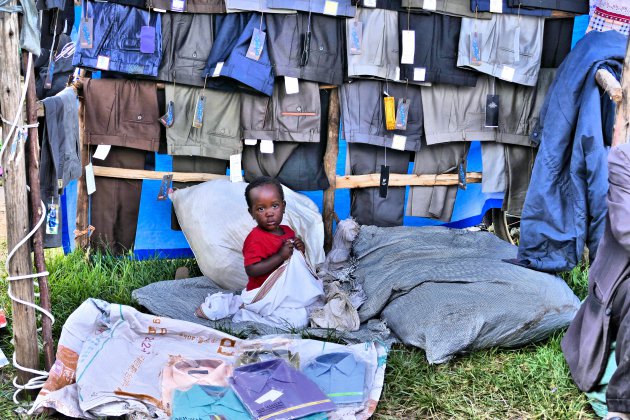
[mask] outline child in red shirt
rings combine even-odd
[[[245,190],[245,196],[250,214],[258,224],[247,237],[243,246],[243,250],[245,270],[249,278],[246,290],[252,290],[260,287],[271,273],[277,269],[285,260],[289,259],[296,247],[300,252],[305,252],[305,246],[303,242],[288,225],[281,225],[286,204],[282,187],[278,180],[268,177],[259,177],[250,183]]]

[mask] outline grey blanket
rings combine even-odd
[[[581,303],[561,278],[501,261],[516,257],[517,248],[499,239],[490,233],[435,227],[412,228],[406,227],[382,228],[371,226],[362,226],[358,237],[353,244],[353,251],[358,263],[354,275],[357,283],[362,283],[367,300],[360,309],[359,314],[362,322],[380,316],[397,336],[406,344],[424,348],[429,363],[443,363],[458,353],[496,346],[515,347],[543,339],[554,331],[568,326]]]

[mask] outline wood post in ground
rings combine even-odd
[[[87,193],[85,171],[85,167],[89,162],[89,148],[85,141],[85,101],[83,96],[82,83],[85,79],[85,70],[81,70],[80,75],[80,82],[78,83],[77,90],[79,98],[79,115],[80,153],[82,165],[82,174],[78,181],[77,192],[77,214],[76,219],[75,242],[76,247],[85,250],[89,244],[89,237],[90,233],[88,219],[88,203],[89,197]]]
[[[31,229],[46,213],[41,204],[40,177],[40,153],[38,133],[37,127],[30,127],[28,131],[28,176],[30,189]],[[44,362],[46,370],[50,370],[54,362],[54,344],[52,334],[52,320],[43,314],[42,319],[42,333],[44,356]],[[31,76],[28,80],[26,102],[27,124],[31,125],[37,123],[38,108],[35,87],[34,67],[31,62]],[[35,233],[32,239],[35,269],[38,272],[46,272],[46,267],[43,244],[44,224]],[[51,312],[50,296],[47,276],[38,277],[39,291],[39,306]],[[22,56],[23,68],[26,69],[28,62],[28,53],[23,51]]]
[[[336,183],[336,170],[339,144],[338,146],[340,111],[339,98],[338,89],[332,89],[330,93],[328,117],[328,125],[327,144],[324,159],[324,169],[330,185],[328,189],[324,191],[323,213],[324,231],[324,248],[325,252],[329,252],[332,246],[333,232],[334,210]]]
[[[622,95],[621,102],[617,104],[617,108],[613,133],[612,147],[617,146],[628,142],[630,134],[630,38],[626,48],[626,53],[624,61],[621,82]]]
[[[11,124],[3,123],[3,133],[7,148],[2,163],[6,178],[5,190],[7,225],[7,245],[10,252],[29,232],[29,220],[26,181],[25,145],[23,140],[17,142],[12,134],[11,139],[7,138],[11,130]],[[23,124],[22,110],[20,106],[21,87],[20,82],[19,31],[17,13],[0,13],[0,62],[2,66],[0,73],[0,110],[4,119],[13,121],[16,115],[20,115],[17,124]],[[39,368],[35,311],[31,307],[12,301],[13,336],[17,362],[21,366],[33,369]],[[33,274],[28,244],[24,243],[17,251],[10,260],[8,274],[13,277]],[[10,282],[10,291],[16,297],[27,302],[34,302],[33,282],[31,278]],[[33,375],[27,372],[18,371],[18,383],[25,384]],[[16,5],[16,0],[8,1],[8,7]]]

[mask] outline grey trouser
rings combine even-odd
[[[386,198],[380,198],[378,186],[377,188],[357,188],[351,190],[351,214],[360,225],[372,225],[384,227],[403,225],[405,195],[406,187],[389,187]],[[381,165],[386,163],[389,167],[390,174],[407,174],[410,155],[409,153],[366,144],[354,144],[348,143],[349,162],[352,175],[380,173]]]
[[[483,174],[482,181],[482,193],[489,193],[506,192],[506,163],[505,148],[503,144],[492,142],[482,142],[481,145]]]
[[[481,19],[491,19],[492,14],[487,12],[483,13],[481,12],[477,13],[471,11],[470,0],[436,0],[436,12],[455,16],[476,18]],[[424,9],[425,3],[425,0],[402,0],[402,6],[404,7]],[[426,9],[424,10],[432,10],[430,9]]]
[[[392,148],[394,135],[406,136],[404,151],[416,151],[420,149],[420,143],[423,132],[423,102],[420,87],[416,86],[370,80],[357,80],[346,84],[341,87],[340,96],[341,116],[343,124],[343,131],[345,140],[352,143],[363,143]],[[397,106],[399,98],[406,98],[410,100],[408,119],[406,130],[387,130],[386,125],[383,98],[385,89],[394,98]]]
[[[159,67],[157,79],[162,81],[203,87],[204,83],[203,72],[214,40],[213,27],[213,16],[208,14],[190,14],[164,13],[162,17],[162,60]]]
[[[266,7],[267,0],[225,0],[226,9],[227,13],[254,11],[264,13],[296,13],[296,10],[286,9],[273,9]]]
[[[321,112],[319,87],[317,83],[298,80],[299,92],[294,94],[286,94],[284,80],[279,78],[275,84],[272,97],[242,93],[241,121],[243,132],[243,137],[247,139],[260,139],[276,141],[307,142],[319,142],[320,138]]]
[[[397,68],[399,64],[398,13],[394,11],[379,9],[360,8],[354,18],[346,20],[346,28],[348,67],[348,77],[372,77],[393,80],[397,78]],[[352,29],[356,22],[362,22],[361,54],[352,54],[350,48]]]
[[[454,205],[457,193],[458,186],[415,187],[411,187],[407,203],[407,215],[432,218],[447,222],[451,220]],[[468,148],[465,142],[456,142],[448,144],[423,145],[420,151],[416,153],[414,165],[414,174],[435,174],[458,173],[460,163],[466,156]]]
[[[506,172],[506,192],[503,203],[503,210],[511,215],[520,217],[521,215],[526,195],[530,181],[536,153],[536,149],[531,147],[505,144]]]
[[[225,5],[223,0],[188,0],[184,3],[185,5],[184,12],[189,13],[205,14],[218,13],[225,13]],[[146,0],[147,9],[159,9],[168,11],[172,10],[173,0]]]
[[[510,82],[532,86],[536,84],[541,61],[544,26],[544,18],[540,17],[499,14],[494,14],[491,20],[482,20],[471,18],[462,18],[457,66],[488,74]],[[471,37],[474,32],[479,33],[481,62],[478,66],[471,64]],[[514,51],[516,27],[520,27],[519,46],[518,54]]]
[[[240,153],[242,148],[240,124],[241,100],[240,94],[236,92],[227,92],[191,87],[179,86],[165,85],[166,102],[174,102],[174,124],[166,130],[168,150],[168,154],[175,155],[200,156],[228,160],[231,155]],[[203,124],[201,128],[192,127],[195,110],[199,95],[205,95],[205,109],[203,113]]]

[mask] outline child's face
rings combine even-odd
[[[263,185],[253,189],[249,192],[252,205],[249,211],[250,213],[261,229],[271,232],[277,231],[282,221],[286,205],[285,201],[281,199],[276,186],[272,185]]]

